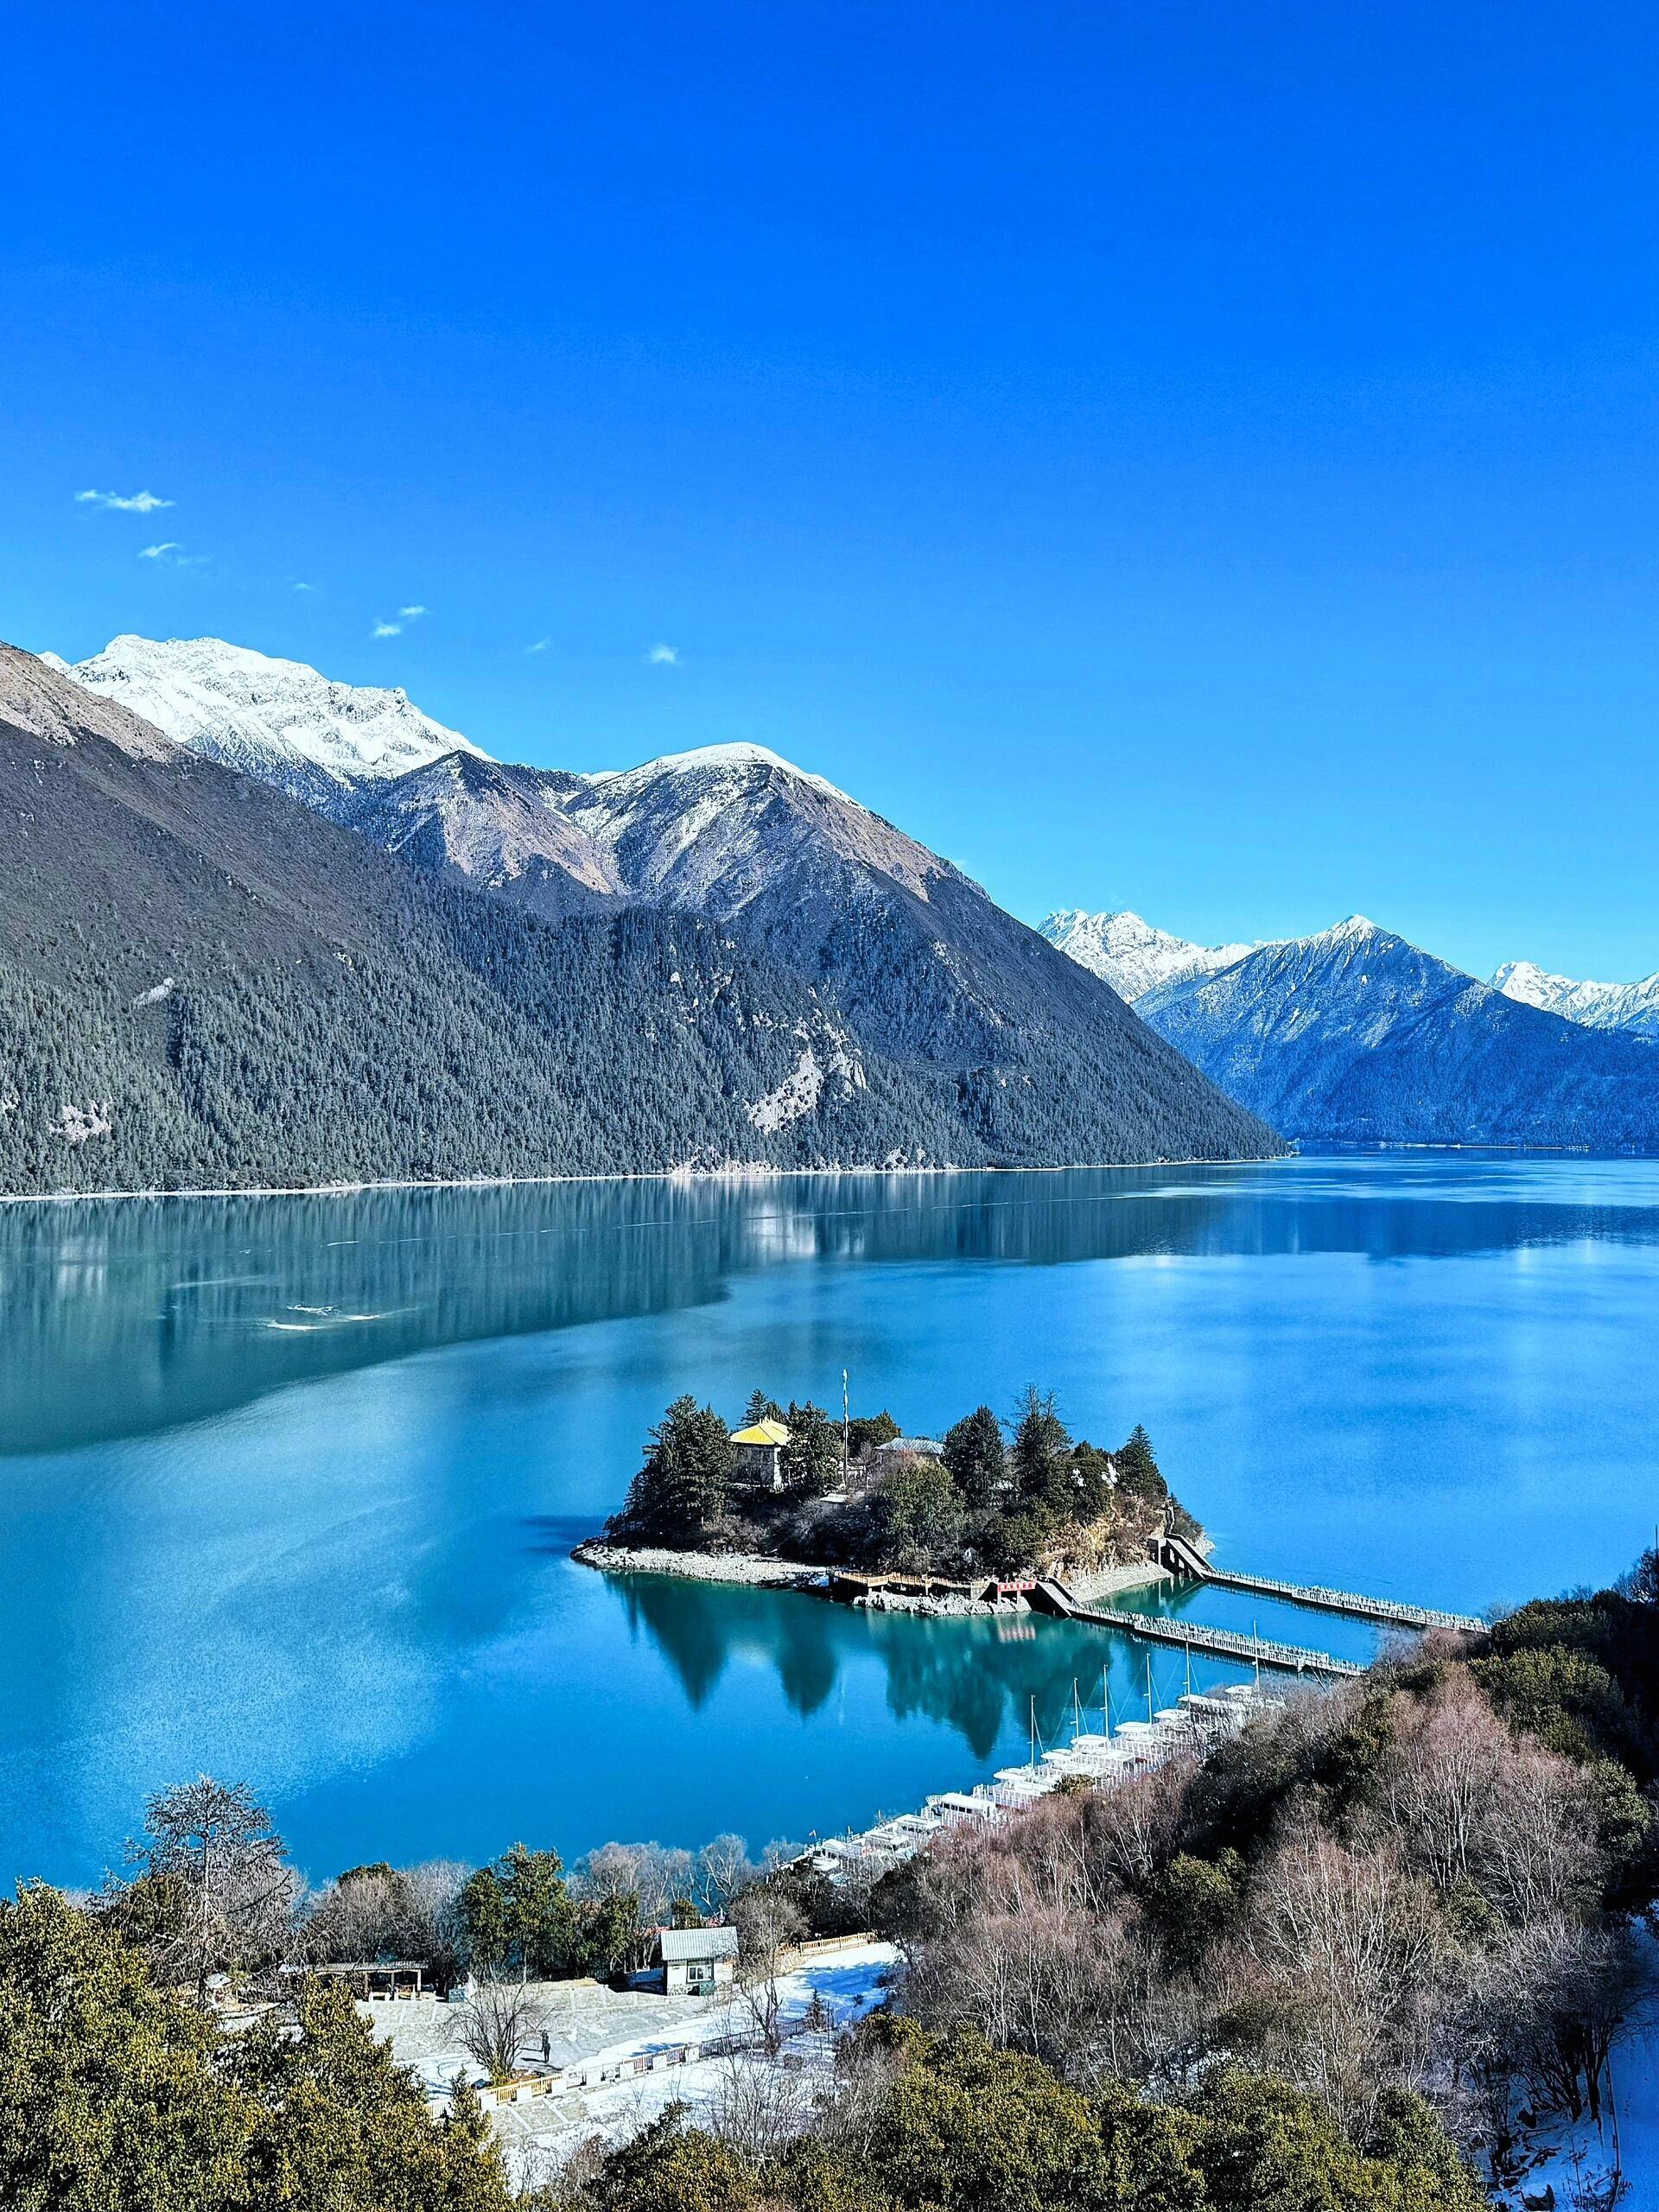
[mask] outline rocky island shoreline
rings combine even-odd
[[[572,1561],[609,1574],[659,1574],[705,1582],[790,1591],[828,1597],[831,1578],[843,1570],[755,1554],[695,1551],[617,1543],[603,1539],[588,1539],[572,1548]],[[869,1610],[906,1612],[937,1618],[993,1617],[1009,1609],[1007,1604],[973,1597],[967,1591],[914,1593],[880,1588],[852,1601]],[[1090,1605],[1133,1589],[1152,1586],[1167,1578],[1151,1558],[1071,1574],[1068,1585],[1078,1599]]]

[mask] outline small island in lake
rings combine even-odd
[[[1172,1495],[1142,1427],[1113,1451],[1071,1434],[1049,1395],[1031,1386],[1006,1424],[986,1405],[967,1413],[938,1439],[905,1434],[889,1413],[837,1421],[812,1402],[784,1405],[757,1390],[735,1431],[713,1408],[681,1397],[655,1430],[622,1510],[607,1523],[604,1540],[579,1546],[575,1557],[601,1568],[691,1573],[702,1579],[793,1586],[823,1579],[870,1577],[869,1601],[936,1611],[977,1610],[999,1599],[998,1584],[1061,1575],[1076,1589],[1096,1595],[1159,1579],[1158,1540],[1172,1533],[1206,1549],[1200,1527]]]

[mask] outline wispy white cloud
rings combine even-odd
[[[399,623],[381,620],[373,626],[371,634],[373,639],[386,639],[401,634],[403,626]]]
[[[316,591],[319,588],[312,582],[295,580],[291,587],[295,592],[308,594]]]
[[[412,604],[401,607],[397,609],[398,616],[404,620],[413,620],[423,616],[428,611],[427,607],[421,604]]]
[[[92,504],[108,510],[146,514],[174,505],[175,501],[161,498],[147,490],[126,496],[88,488],[73,495],[77,503]]]
[[[173,567],[186,568],[206,565],[212,556],[200,554],[188,554],[178,542],[168,541],[142,549],[138,557]]]
[[[182,549],[178,542],[169,541],[143,548],[138,557],[148,560],[158,561],[171,554],[179,553]]]
[[[646,665],[679,665],[679,650],[661,642],[652,646],[644,657]]]
[[[539,654],[546,651],[550,642],[550,639],[544,637],[531,644],[524,649],[527,654]]]

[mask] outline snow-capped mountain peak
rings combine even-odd
[[[607,855],[634,893],[729,917],[782,882],[841,866],[882,877],[925,901],[941,880],[966,880],[950,866],[820,776],[804,771],[764,745],[739,742],[709,746],[652,760],[632,769],[588,773],[563,803],[569,815]]]
[[[1127,1001],[1132,1004],[1154,988],[1192,976],[1214,974],[1256,949],[1255,944],[1244,942],[1206,947],[1154,926],[1129,910],[1098,912],[1074,909],[1052,912],[1040,925],[1040,933],[1067,956],[1108,982]]]
[[[760,768],[780,772],[785,777],[811,786],[834,798],[855,804],[846,794],[821,776],[802,769],[771,748],[756,742],[743,741],[713,744],[659,757],[632,769],[600,771],[589,773],[584,780],[594,786],[613,785],[632,779],[646,779],[665,774],[694,775],[704,771],[715,775]]]
[[[472,741],[421,712],[401,689],[335,683],[307,664],[266,655],[213,638],[159,640],[125,634],[67,671],[87,691],[117,699],[182,747],[276,785],[326,810],[354,786],[397,777],[452,752],[480,753]]]

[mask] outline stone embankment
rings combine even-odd
[[[729,1585],[816,1592],[823,1590],[831,1569],[768,1555],[690,1551],[657,1547],[623,1546],[593,1539],[577,1546],[570,1555],[576,1562],[608,1573],[655,1573]],[[972,1598],[964,1590],[922,1594],[877,1589],[856,1602],[864,1609],[939,1618],[990,1617],[1008,1609]],[[1069,1586],[1084,1602],[1096,1603],[1122,1591],[1152,1585],[1163,1579],[1160,1568],[1152,1562],[1134,1562],[1068,1577]]]
[[[825,1570],[804,1563],[763,1555],[738,1554],[715,1554],[651,1547],[619,1546],[595,1540],[577,1545],[571,1555],[575,1561],[606,1573],[658,1573],[709,1582],[796,1589],[810,1587],[823,1580]]]

